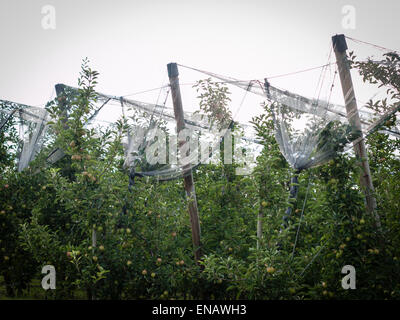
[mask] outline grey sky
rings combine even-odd
[[[100,72],[98,90],[105,93],[123,95],[142,90],[158,87],[166,83],[166,63],[175,62],[242,79],[252,79],[286,73],[325,64],[329,53],[331,36],[338,33],[398,50],[400,46],[398,32],[400,25],[398,17],[400,10],[400,0],[364,1],[327,1],[305,0],[301,1],[237,0],[168,1],[110,0],[91,1],[85,0],[62,1],[40,0],[0,0],[0,37],[1,41],[0,62],[0,98],[33,105],[43,104],[48,100],[56,83],[64,83],[76,86],[82,58],[89,57],[93,68]],[[315,91],[318,73],[296,77],[278,78],[273,84],[298,93],[312,95]],[[41,10],[43,5],[53,5],[56,10],[56,30],[44,30],[41,24],[43,16]],[[356,29],[346,31],[342,26],[342,9],[343,5],[353,5],[356,10]],[[354,49],[359,49],[362,54],[377,53],[367,51],[368,47],[349,44]]]

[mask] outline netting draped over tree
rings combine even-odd
[[[319,98],[313,99],[273,86],[267,81],[254,80],[244,81],[189,67],[182,66],[221,80],[225,84],[235,86],[265,98],[270,102],[275,128],[275,136],[282,153],[292,168],[299,171],[320,165],[334,158],[336,154],[350,149],[352,145],[376,130],[395,135],[397,131],[393,129],[389,132],[382,127],[383,123],[399,109],[399,103],[384,112],[378,112],[365,104],[358,109],[361,127],[361,132],[352,123],[352,119],[355,114],[349,114],[344,106]],[[87,118],[86,127],[112,126],[121,117],[125,118],[129,127],[124,137],[125,157],[125,166],[137,175],[157,176],[163,179],[171,179],[184,175],[183,167],[192,169],[199,164],[199,152],[203,144],[212,158],[219,151],[218,147],[221,138],[229,128],[220,128],[205,115],[198,112],[185,112],[185,125],[190,131],[187,138],[190,146],[187,150],[191,157],[176,156],[176,141],[174,137],[176,125],[173,110],[165,105],[169,92],[165,90],[165,104],[154,104],[98,93],[96,95],[94,112]],[[1,101],[3,108],[1,109],[3,122],[10,117],[18,118],[21,146],[18,167],[20,171],[27,167],[41,149],[50,143],[51,138],[48,134],[49,115],[45,108],[32,107],[7,101]],[[50,150],[46,161],[53,164],[65,155],[62,150]],[[155,135],[155,130],[162,133],[161,138],[165,140],[166,150],[157,150],[156,143],[160,137]],[[78,89],[62,85],[64,91],[73,98]],[[258,141],[247,134],[242,140],[254,145]],[[246,127],[242,125],[243,131],[248,131]],[[183,157],[186,163],[179,163]],[[68,114],[68,102],[66,111]]]
[[[255,80],[246,81],[224,76],[190,67],[181,66],[192,69],[239,87],[245,90],[264,97],[271,102],[271,109],[275,126],[275,136],[282,153],[292,168],[296,170],[301,170],[320,165],[332,159],[337,153],[348,150],[352,147],[352,143],[356,143],[369,134],[380,128],[384,121],[398,111],[399,105],[395,106],[383,113],[375,112],[365,105],[358,109],[361,125],[361,132],[352,125],[354,113],[348,115],[345,107],[322,99],[311,99],[289,91],[280,89],[269,84],[267,80],[263,81]]]
[[[18,170],[20,171],[27,167],[30,162],[35,159],[36,156],[46,142],[46,134],[48,129],[49,113],[43,108],[17,104],[13,102],[5,101],[1,100],[2,107],[0,111],[3,120],[1,128],[5,122],[10,120],[10,117],[14,117],[17,119],[20,144],[18,150],[19,157]]]
[[[119,119],[125,119],[128,128],[123,137],[123,144],[125,152],[124,167],[130,170],[132,176],[155,176],[162,180],[174,179],[183,176],[188,169],[192,169],[200,164],[215,160],[219,153],[220,141],[227,132],[229,127],[219,128],[215,122],[210,120],[208,116],[199,112],[185,112],[186,138],[188,142],[187,155],[177,155],[177,149],[176,124],[173,110],[165,105],[153,104],[100,93],[96,93],[96,97],[91,102],[94,106],[93,111],[86,120],[85,127],[99,129],[114,126]],[[25,169],[43,147],[49,145],[52,138],[48,133],[50,117],[49,113],[45,108],[33,107],[0,100],[2,117],[6,121],[11,117],[18,117],[19,121],[17,124],[21,133],[21,151],[19,155],[18,171]],[[66,96],[65,111],[67,118],[69,113],[68,107],[78,94],[78,88],[58,84]],[[64,152],[59,149],[48,150],[47,163],[52,164],[64,157]],[[246,143],[258,143],[254,139],[247,137],[240,137]]]

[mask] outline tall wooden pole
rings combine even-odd
[[[197,263],[200,259],[201,255],[200,226],[194,182],[192,172],[189,164],[184,168],[184,186],[188,200],[188,208],[190,219],[195,260]],[[179,138],[179,132],[185,129],[185,123],[179,83],[179,75],[178,68],[176,63],[171,63],[167,65],[174,110],[175,119],[177,124],[177,133]],[[187,140],[183,140],[178,142],[179,149]]]
[[[347,45],[344,35],[336,35],[332,37],[333,46],[336,57],[341,84],[344,97],[347,116],[349,123],[360,133],[362,138],[361,124],[351,76],[349,62],[346,55]],[[377,204],[374,192],[374,187],[372,181],[366,148],[365,146],[364,139],[361,139],[353,144],[354,151],[361,162],[362,173],[360,178],[360,182],[365,194],[367,212],[374,216],[376,227],[380,229],[381,225],[379,216],[376,211]]]
[[[65,85],[61,84],[56,84],[55,86],[56,94],[58,98],[58,104],[62,112],[62,116],[66,118],[61,122],[65,123],[64,124],[64,127],[66,127],[65,122],[66,124],[67,118],[66,120],[67,113],[66,109],[65,90]]]

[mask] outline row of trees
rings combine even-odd
[[[74,298],[78,291],[86,293],[87,298],[108,299],[185,299],[189,298],[250,299],[400,299],[400,260],[399,186],[400,162],[398,158],[399,140],[377,132],[368,137],[367,143],[378,205],[378,212],[382,220],[382,234],[377,234],[372,220],[365,212],[363,195],[357,184],[360,175],[358,160],[348,154],[341,154],[325,165],[302,172],[299,176],[299,194],[296,202],[288,204],[289,179],[294,174],[284,159],[274,138],[274,127],[269,106],[265,104],[263,114],[253,119],[253,124],[264,147],[257,160],[257,166],[251,176],[235,175],[235,166],[221,163],[198,166],[194,173],[202,234],[203,256],[199,266],[194,262],[186,199],[181,179],[162,181],[149,177],[137,179],[130,192],[128,188],[128,174],[123,167],[124,155],[121,140],[128,127],[123,120],[103,132],[85,128],[84,123],[93,110],[92,103],[97,74],[84,62],[79,80],[79,94],[72,99],[63,95],[46,106],[53,117],[51,128],[53,142],[22,172],[16,171],[17,137],[13,120],[7,122],[0,134],[0,267],[2,279],[8,296],[25,294],[29,289],[33,279],[41,279],[40,271],[44,265],[54,265],[57,273],[57,289],[47,296],[57,298]],[[210,81],[203,81],[198,84],[202,110],[217,121],[226,118],[229,93],[224,86]],[[399,78],[393,74],[393,64],[385,67],[371,63],[360,63],[353,57],[354,66],[360,69],[366,80],[393,85],[395,89],[391,94],[399,94]],[[341,285],[341,267],[351,264],[357,270],[357,290],[344,290]],[[62,149],[67,156],[50,166],[44,166],[45,157],[56,148]],[[289,226],[281,232],[282,217],[288,205],[294,206]],[[256,238],[257,223],[263,223],[261,238]],[[395,125],[396,119],[392,117],[384,125],[389,129]],[[385,108],[386,101],[378,101],[374,107]],[[400,60],[398,56],[388,55],[388,59]],[[65,110],[66,101],[69,107],[68,115]],[[209,103],[220,107],[217,111]]]

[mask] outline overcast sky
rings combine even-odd
[[[286,0],[273,1],[269,0],[166,0],[162,1],[126,0],[70,0],[66,1],[36,0],[0,0],[0,37],[1,41],[0,62],[0,98],[32,105],[44,104],[53,93],[55,83],[63,83],[76,86],[82,58],[89,57],[93,68],[100,72],[98,91],[115,95],[123,95],[161,86],[167,83],[166,63],[175,62],[242,79],[259,79],[326,64],[331,47],[331,35],[343,33],[348,36],[397,50],[400,49],[399,33],[400,27],[400,0],[319,1],[313,0],[292,1]],[[288,77],[271,79],[271,83],[300,94],[313,95],[319,76],[319,71]],[[42,9],[46,4],[55,7],[55,29],[43,29],[42,22],[44,16]],[[355,10],[355,29],[346,29],[342,22],[345,15],[342,11],[344,5],[352,5]],[[361,54],[375,54],[374,48],[348,42],[349,46]],[[355,92],[362,101],[367,95],[363,89]],[[188,80],[181,69],[181,82]]]

